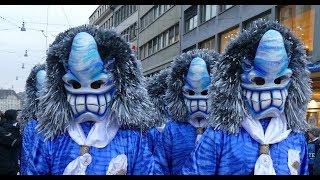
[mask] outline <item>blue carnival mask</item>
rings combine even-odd
[[[40,91],[43,87],[45,81],[46,71],[42,70],[39,70],[36,75],[36,87],[35,85],[36,89],[36,97],[39,97],[40,95]]]
[[[250,112],[253,118],[258,119],[269,117],[277,117],[283,112],[286,99],[288,92],[288,87],[291,80],[292,70],[288,68],[289,60],[286,52],[282,35],[278,31],[272,30],[268,30],[262,37],[257,48],[255,57],[253,62],[246,58],[245,57],[242,63],[243,74],[241,74],[241,84],[244,98],[246,105]]]
[[[107,110],[113,96],[114,88],[113,77],[111,72],[104,72],[104,66],[98,51],[96,42],[92,36],[84,31],[76,35],[73,40],[71,50],[68,61],[67,72],[62,78],[65,83],[65,88],[67,92],[67,99],[71,106],[74,117],[78,122],[91,121],[100,121],[106,118]]]
[[[205,118],[207,116],[208,112],[208,106],[207,102],[208,96],[208,87],[210,83],[211,79],[205,62],[202,58],[196,57],[191,62],[186,79],[186,83],[183,87],[183,93],[186,105],[188,108],[189,115],[190,119],[196,119],[200,120]]]

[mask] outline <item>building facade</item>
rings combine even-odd
[[[9,109],[13,109],[20,110],[21,108],[21,104],[19,96],[18,96],[14,90],[0,89],[0,111],[4,113],[5,111]]]
[[[108,29],[112,29],[116,31],[117,33],[121,34],[124,39],[128,42],[131,48],[136,55],[137,51],[137,45],[138,23],[138,5],[100,5],[92,14],[89,18],[89,24],[95,25],[99,27],[103,27]]]
[[[149,76],[159,71],[164,68],[168,67],[170,63],[174,57],[180,54],[180,34],[181,28],[180,23],[181,13],[181,9],[179,5],[140,5],[139,8],[139,21],[138,50],[138,57],[141,61],[144,75]]]

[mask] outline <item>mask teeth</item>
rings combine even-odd
[[[198,111],[207,112],[207,101],[205,100],[193,100],[185,99],[185,102],[189,109],[189,110],[190,113],[194,113]]]
[[[111,95],[112,94],[108,93],[101,95],[76,95],[70,94],[68,93],[67,97],[68,101],[70,104],[73,112],[76,116],[83,113],[87,111],[92,113],[101,115],[105,113],[106,109],[110,103],[111,99]]]
[[[284,106],[284,104],[287,94],[287,90],[285,89],[280,90],[262,91],[253,91],[244,89],[243,91],[243,95],[245,96],[247,100],[249,105],[252,107],[255,112],[259,112],[268,108],[272,106],[273,107],[275,107],[279,109]]]

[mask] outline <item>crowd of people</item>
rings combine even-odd
[[[128,43],[113,30],[87,25],[72,28],[59,34],[49,48],[45,63],[37,65],[33,68],[26,82],[26,101],[20,114],[15,110],[6,111],[2,120],[1,135],[2,140],[1,153],[3,174],[42,175],[317,175],[320,171],[319,128],[309,126],[305,119],[307,106],[312,94],[305,50],[302,43],[291,30],[275,21],[260,20],[255,21],[247,30],[241,31],[235,39],[231,40],[222,54],[206,49],[197,49],[184,52],[173,59],[171,65],[154,76],[146,78],[143,74],[141,64],[132,53]]]
[[[0,146],[0,174],[3,175],[17,175],[20,171],[20,156],[21,150],[22,136],[20,132],[19,121],[19,110],[10,109],[3,112],[5,113],[0,112],[1,113],[0,128],[1,145]]]

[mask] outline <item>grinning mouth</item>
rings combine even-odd
[[[98,95],[92,95],[94,94],[86,95],[76,95],[68,93],[67,98],[68,101],[71,106],[73,112],[75,116],[78,116],[88,111],[95,114],[102,115],[104,114],[107,108],[111,101],[111,94],[109,93]]]
[[[200,111],[207,112],[207,101],[205,100],[191,100],[186,98],[185,101],[186,105],[188,106],[191,113],[193,113],[197,111]]]
[[[254,91],[246,89],[243,88],[243,95],[246,99],[248,103],[252,108],[257,113],[262,111],[270,107],[275,107],[280,110],[281,109],[282,109],[285,103],[284,104],[287,94],[287,89],[278,90],[262,91]]]

